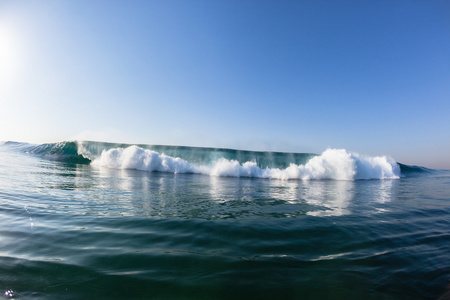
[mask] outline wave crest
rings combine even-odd
[[[116,148],[104,151],[99,158],[94,160],[92,164],[95,165],[123,169],[133,169],[145,171],[154,171],[176,173],[192,173],[193,171],[188,162],[180,158],[176,158],[150,150],[141,148],[137,146],[132,146],[125,148]]]
[[[341,180],[380,179],[393,178],[400,178],[400,167],[394,160],[385,156],[370,157],[348,152],[344,149],[328,149],[321,154],[310,159],[307,163],[302,165],[291,164],[286,168],[260,168],[254,160],[241,163],[237,160],[221,158],[208,165],[192,165],[187,161],[177,157],[173,157],[136,146],[132,146],[125,148],[115,148],[103,151],[99,157],[93,161],[93,165],[113,168],[176,173],[194,173],[214,176],[247,177],[278,179],[289,180],[289,179],[316,180],[326,179]]]

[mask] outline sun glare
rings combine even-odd
[[[21,63],[21,54],[22,50],[20,46],[20,42],[17,34],[13,33],[15,32],[5,24],[0,23],[0,85],[8,85],[14,82],[18,77],[20,71]]]

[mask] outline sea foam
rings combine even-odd
[[[254,160],[241,163],[237,160],[221,158],[211,164],[205,165],[192,164],[187,161],[177,157],[172,157],[155,151],[134,146],[123,148],[115,148],[103,151],[99,157],[91,162],[95,166],[123,169],[132,169],[146,171],[154,171],[174,173],[194,173],[215,176],[244,177],[250,177],[287,180],[292,179],[313,180],[330,179],[335,180],[390,179],[400,178],[400,166],[392,159],[385,156],[372,157],[348,152],[344,149],[328,149],[321,154],[312,158],[306,163],[302,165],[291,164],[286,168],[260,168]]]
[[[145,171],[156,171],[174,173],[195,173],[195,170],[190,166],[188,162],[180,158],[176,158],[161,154],[151,150],[141,148],[137,146],[132,146],[125,148],[115,148],[108,150],[102,152],[100,157],[92,162],[93,165],[122,169],[133,169]]]

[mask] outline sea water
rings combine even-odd
[[[7,142],[0,146],[0,291],[4,298],[13,299],[437,299],[445,291],[450,274],[450,172],[403,165],[387,157],[369,157],[337,149],[329,149],[320,154],[255,152],[223,149],[138,145],[123,145],[92,142],[67,142],[41,145]]]

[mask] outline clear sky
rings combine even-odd
[[[450,1],[438,1],[287,1],[206,0],[128,1],[40,1],[0,0],[0,139],[39,143],[79,139],[136,143],[223,147],[246,149],[320,153],[329,147],[372,155],[389,155],[400,162],[438,168],[450,168]]]

